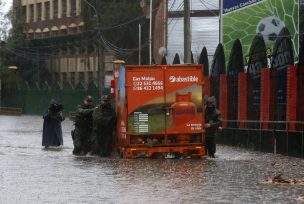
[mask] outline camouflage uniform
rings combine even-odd
[[[111,152],[113,138],[112,134],[116,127],[115,125],[116,123],[116,117],[114,109],[111,107],[110,100],[109,96],[103,96],[101,103],[98,107],[94,109],[93,114],[93,124],[92,145],[92,153],[97,155],[104,156],[109,156]]]
[[[216,141],[215,141],[219,128],[220,127],[222,122],[221,113],[218,109],[215,108],[215,98],[213,97],[209,97],[207,100],[207,104],[205,110],[205,124],[210,124],[210,127],[209,127],[205,129],[207,131],[205,132],[206,138],[206,149],[207,153],[210,157],[214,157],[214,155],[216,151]]]
[[[74,147],[73,154],[78,155],[83,155],[87,154],[90,150],[90,140],[92,132],[92,117],[93,109],[94,109],[92,105],[87,105],[86,104],[78,106],[76,113],[75,120],[74,122],[75,128],[72,132],[72,135]]]

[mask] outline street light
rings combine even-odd
[[[8,69],[13,70],[17,70],[18,68],[19,67],[12,65],[14,66],[9,66]]]
[[[94,10],[96,16],[96,22],[98,42],[98,84],[100,88],[100,95],[104,95],[105,93],[105,87],[104,80],[105,82],[104,76],[105,78],[105,72],[104,67],[102,61],[102,56],[103,52],[101,40],[101,26],[98,13],[96,9],[91,3],[86,0],[83,1],[88,5]]]

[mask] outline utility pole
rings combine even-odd
[[[88,5],[94,10],[96,19],[97,34],[98,52],[98,87],[100,88],[99,93],[100,97],[101,96],[105,94],[105,83],[104,85],[105,77],[105,72],[102,59],[103,59],[103,50],[101,38],[102,38],[101,29],[100,17],[95,7],[91,3],[86,0],[83,1]],[[98,2],[100,2],[99,0]]]
[[[39,54],[39,50],[37,50],[37,56],[36,54],[37,60],[36,58],[37,62],[37,81],[39,87],[40,85],[40,61]]]
[[[100,96],[104,95],[105,93],[105,73],[103,61],[103,48],[101,39],[102,37],[101,28],[100,17],[96,9],[96,8],[93,7],[96,14],[97,31],[98,51],[98,72],[99,76],[100,92]],[[101,2],[99,1],[98,1],[99,3]]]
[[[139,24],[138,26],[139,32],[138,30],[139,34],[139,62],[138,62],[140,66],[141,64],[141,24]]]
[[[0,109],[2,105],[2,85],[1,76],[2,78],[1,74],[0,72]]]
[[[168,17],[168,0],[164,0],[164,46],[167,50],[167,41],[168,35],[167,36],[168,31],[167,33],[168,27],[168,19],[167,21]]]
[[[219,0],[219,42],[222,43],[222,0]]]
[[[100,87],[100,96],[104,95],[105,93],[105,82],[104,84],[105,78],[105,73],[102,59],[103,57],[103,49],[101,39],[102,36],[101,31],[101,26],[99,20],[97,20],[98,37],[97,41],[98,39],[98,75]],[[97,17],[98,19],[98,16]]]
[[[190,0],[184,0],[184,63],[191,63],[191,41],[190,24],[190,6],[189,4]]]
[[[149,63],[151,66],[152,62],[152,14],[153,4],[153,0],[150,0],[150,27],[149,31],[150,29],[149,36]]]

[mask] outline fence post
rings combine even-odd
[[[210,96],[211,92],[210,94],[210,78],[211,77],[208,76],[204,77],[204,94]]]
[[[247,120],[247,74],[245,73],[239,73],[238,76],[238,99],[239,103],[238,108],[238,120],[240,121],[239,126],[239,128],[246,128],[246,122],[243,121]]]
[[[276,129],[276,125],[274,125],[273,130],[273,150],[274,148],[273,152],[275,156],[277,152],[277,142]]]
[[[302,141],[301,154],[302,158],[304,158],[304,123],[299,124],[302,126]]]
[[[304,66],[300,67],[299,65],[297,68],[297,110],[296,108],[297,114],[297,121],[299,121],[304,122],[304,96],[303,92],[304,86]],[[297,129],[303,132],[303,126],[304,124],[297,124],[298,128]]]
[[[228,106],[227,102],[228,100],[227,80],[227,75],[223,74],[221,74],[220,77],[220,95],[219,102],[220,100],[219,108],[221,112],[223,121],[222,125],[224,129],[225,128],[227,127],[227,121],[226,123],[227,118],[227,114],[228,114],[227,110]]]
[[[290,64],[287,70],[287,93],[286,116],[286,121],[294,121],[290,123],[287,123],[287,130],[290,131],[295,131],[296,129],[296,124],[293,122],[297,120],[297,95],[297,83],[298,85],[297,78],[297,70],[296,66]]]
[[[260,110],[260,120],[263,121],[270,121],[270,81],[270,69],[262,69],[261,72],[261,96],[260,101],[261,99],[260,105],[261,103]],[[262,122],[261,128],[264,129],[269,129],[269,123]]]
[[[262,129],[270,129],[270,123],[267,121],[271,121],[274,119],[276,99],[276,93],[275,88],[277,83],[276,82],[276,76],[275,78],[276,73],[275,70],[271,70],[267,68],[265,68],[261,70],[261,95],[260,102],[261,106],[260,111],[260,119],[262,122]]]

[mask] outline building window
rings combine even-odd
[[[58,0],[54,0],[53,5],[54,9],[53,7],[53,13],[54,11],[53,15],[54,13],[53,17],[54,19],[58,18]]]
[[[76,0],[71,0],[71,16],[76,16]]]
[[[28,38],[29,39],[34,39],[34,33],[29,33],[27,34]]]
[[[44,38],[48,38],[50,36],[50,32],[44,32],[43,35]]]
[[[42,13],[42,5],[43,4],[39,3],[37,5],[37,21],[41,21]]]
[[[60,81],[59,74],[60,73],[56,72],[54,78],[55,78],[54,81]]]
[[[65,71],[63,74],[62,72],[62,77],[63,81],[61,82],[66,83],[67,81],[67,73]]]
[[[60,29],[60,34],[63,35],[67,35],[68,34],[68,30],[66,29],[62,29],[61,31]]]
[[[50,2],[45,2],[45,20],[49,20],[50,18]]]
[[[71,78],[71,84],[74,85],[75,85],[75,72],[71,72],[70,74]]]
[[[52,31],[51,34],[52,37],[55,37],[59,35],[58,31]]]
[[[69,28],[69,33],[72,34],[76,34],[77,32],[77,27],[72,27],[74,28]]]
[[[26,19],[26,6],[23,6],[22,9],[22,18],[25,19]]]
[[[79,82],[84,82],[84,72],[79,72]]]
[[[35,33],[34,38],[37,39],[41,38],[42,36],[41,32],[39,33]]]
[[[94,80],[94,76],[92,71],[88,72],[88,74],[89,82],[93,82]]]
[[[74,55],[76,52],[76,48],[71,46],[71,47],[68,48],[68,54],[70,55]]]
[[[62,15],[63,19],[65,17],[67,17],[67,0],[62,0]]]
[[[31,4],[29,7],[29,21],[32,22],[34,21],[34,4]]]

